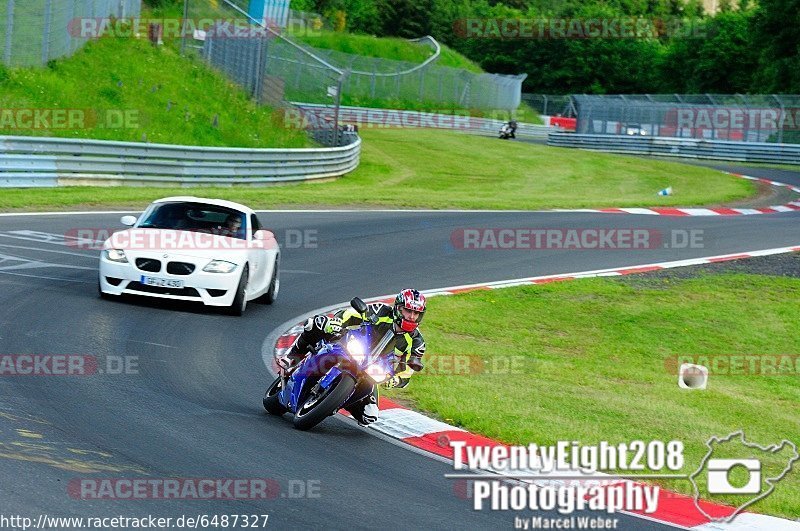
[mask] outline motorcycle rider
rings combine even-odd
[[[516,138],[515,133],[518,126],[517,121],[512,119],[504,124],[501,128],[500,133],[500,138],[503,139]]]
[[[425,351],[425,342],[418,328],[426,310],[426,298],[416,289],[404,289],[396,297],[393,304],[375,303],[368,306],[367,315],[362,315],[352,308],[337,311],[332,317],[322,314],[308,319],[303,330],[287,354],[277,359],[278,366],[287,371],[292,370],[320,340],[333,341],[339,339],[346,329],[360,327],[365,319],[373,319],[373,325],[378,333],[372,335],[376,344],[390,329],[394,335],[394,341],[389,341],[384,351],[393,348],[398,363],[395,375],[384,384],[387,388],[401,388],[407,385],[412,374],[423,370],[422,357]],[[377,386],[370,394],[347,409],[362,426],[377,421],[379,412],[377,405]],[[366,379],[361,385],[372,385]]]

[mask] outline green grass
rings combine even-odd
[[[797,354],[800,350],[799,279],[728,273],[677,281],[673,279],[586,280],[481,292],[431,299],[423,328],[428,346],[427,365],[434,370],[416,375],[410,387],[391,395],[412,400],[420,409],[472,431],[512,444],[552,444],[561,439],[591,444],[604,440],[615,443],[643,440],[679,440],[685,443],[685,474],[695,471],[706,452],[705,441],[712,435],[722,436],[742,428],[750,440],[766,445],[786,439],[800,444],[797,404],[800,399],[799,371],[779,376],[711,374],[707,391],[679,390],[676,373],[665,360],[678,355],[752,354]],[[754,511],[794,518],[800,517],[800,469],[797,465],[771,496],[753,506]],[[455,371],[435,359],[445,360],[469,355],[485,362],[486,372],[480,373],[475,362],[470,370]],[[691,485],[684,480],[664,483],[668,488],[688,493]],[[778,457],[766,459],[765,467],[776,468]],[[759,301],[743,311],[742,301]],[[729,497],[722,500],[735,505],[739,500]]]
[[[366,35],[321,30],[317,32],[307,32],[290,36],[313,47],[368,57],[389,59],[414,63],[421,63],[428,59],[434,52],[433,48],[427,45],[415,43],[404,39]],[[445,45],[441,45],[442,49],[439,59],[433,64],[440,66],[464,69],[476,73],[481,73],[482,69],[475,63]]]
[[[323,29],[290,28],[289,37],[315,48],[334,51],[371,58],[376,58],[415,63],[422,63],[434,53],[429,45],[415,43],[405,39],[339,32]],[[467,113],[472,116],[495,118],[505,120],[509,119],[509,110],[467,109],[452,102],[443,103],[430,99],[390,97],[370,97],[363,89],[359,91],[345,90],[342,96],[342,104],[350,106],[411,110],[449,114],[460,114]],[[462,69],[475,73],[483,73],[481,66],[442,44],[441,56],[433,65]],[[328,104],[332,102],[323,88],[315,81],[301,89],[292,88],[287,95],[289,100]],[[219,7],[215,8],[205,2],[190,4],[190,16],[197,18],[222,18],[241,15]],[[516,120],[540,125],[542,121],[536,111],[523,103],[515,112]],[[402,86],[401,93],[417,95],[418,91],[418,78],[411,75],[401,79]],[[181,17],[181,6],[174,5],[154,10],[153,17]],[[167,45],[175,49],[179,47],[179,40],[167,38]],[[359,70],[358,61],[352,69]],[[335,57],[331,63],[337,64]],[[343,68],[348,65],[337,65]]]
[[[89,206],[120,206],[140,208],[156,198],[179,193],[188,193],[240,201],[255,208],[326,206],[349,207],[504,209],[528,209],[671,205],[689,206],[723,202],[752,195],[756,189],[750,181],[735,178],[712,169],[669,162],[512,142],[445,131],[414,129],[362,130],[363,148],[361,165],[356,171],[333,182],[275,186],[268,188],[180,188],[164,189],[131,187],[111,188],[7,189],[0,195],[0,209],[59,209]],[[656,193],[667,186],[674,187],[675,195],[661,198]]]
[[[304,131],[284,128],[281,114],[267,107],[257,107],[244,91],[196,58],[183,58],[171,47],[154,47],[145,40],[125,38],[103,38],[92,42],[71,58],[54,61],[46,68],[12,68],[0,72],[0,105],[4,109],[78,109],[87,111],[86,119],[70,128],[34,129],[0,128],[0,134],[50,136],[128,141],[216,146],[261,147],[305,147],[310,144]],[[123,113],[133,113],[125,124],[114,120]]]

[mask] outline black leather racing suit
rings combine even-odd
[[[382,303],[368,304],[367,316],[376,323],[372,325],[376,333],[371,334],[372,344],[367,347],[372,349],[390,330],[395,337],[387,343],[384,353],[393,348],[397,361],[396,375],[401,379],[397,387],[404,387],[415,370],[421,370],[422,366],[421,360],[425,352],[425,342],[418,329],[412,332],[396,331],[394,324],[392,306]],[[330,318],[328,315],[321,314],[308,319],[302,332],[286,355],[294,361],[300,361],[320,340],[333,341],[339,339],[338,335],[325,333]],[[334,313],[334,317],[341,319],[344,328],[357,328],[363,324],[362,316],[351,307]],[[364,408],[370,403],[377,404],[377,386],[371,394],[347,409],[356,419],[362,420]],[[371,385],[367,380],[361,385]]]

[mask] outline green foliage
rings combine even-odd
[[[282,115],[266,107],[258,107],[244,91],[197,58],[183,58],[170,46],[155,47],[145,40],[107,37],[90,43],[73,57],[54,61],[46,68],[0,68],[0,108],[77,109],[84,113],[84,120],[72,124],[70,128],[0,130],[0,134],[37,135],[129,141],[143,141],[195,145],[253,147],[306,147],[308,142],[305,132],[284,127]],[[119,116],[129,117],[123,123]]]
[[[759,0],[753,23],[754,44],[759,50],[759,68],[753,80],[751,90],[769,92],[800,93],[800,33],[796,30],[800,25],[800,0]]]
[[[722,1],[720,12],[714,15],[704,13],[703,0],[477,0],[303,0],[319,10],[344,9],[348,14],[348,30],[384,36],[416,37],[429,34],[475,61],[486,71],[511,74],[528,73],[523,90],[531,92],[571,93],[576,92],[605,93],[645,92],[800,92],[800,13],[800,0]],[[498,19],[507,18],[584,20],[595,18],[620,20],[624,17],[642,17],[655,25],[662,21],[671,28],[679,27],[680,31],[663,31],[655,37],[633,38],[568,38],[551,36],[537,39],[485,38],[466,38],[455,29],[466,19]]]
[[[433,52],[431,47],[410,42],[405,39],[384,37],[380,38],[369,35],[365,35],[327,31],[300,33],[292,37],[306,43],[315,48],[328,49],[356,55],[419,63],[423,62],[431,56]],[[482,71],[480,67],[462,55],[443,45],[440,57],[436,65],[463,69],[478,73]]]
[[[669,46],[662,63],[663,87],[667,92],[678,92],[701,93],[711,92],[730,93],[746,93],[751,85],[750,79],[758,64],[758,58],[751,42],[750,30],[752,22],[752,12],[727,11],[703,22],[698,28],[697,35],[673,39]]]
[[[185,0],[144,0],[143,4],[147,7],[152,8],[169,8],[177,6],[183,6]]]
[[[4,190],[0,197],[0,210],[18,208],[50,210],[71,208],[84,204],[140,208],[156,198],[173,195],[207,195],[241,202],[256,208],[306,208],[310,205],[404,208],[465,209],[498,209],[586,208],[659,205],[664,206],[718,204],[750,196],[755,192],[755,184],[712,169],[657,160],[505,141],[494,138],[455,133],[451,130],[368,127],[359,129],[363,139],[361,163],[355,171],[332,182],[272,186],[268,189],[233,187],[167,189],[130,187]],[[656,191],[672,185],[676,195],[665,197],[657,196]]]

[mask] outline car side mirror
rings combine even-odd
[[[264,241],[274,239],[274,235],[269,231],[262,229],[255,232],[253,236],[253,240]]]
[[[354,297],[350,302],[351,306],[360,314],[365,314],[368,308],[366,303],[358,297]]]
[[[132,226],[136,224],[137,218],[134,216],[130,215],[126,215],[121,218],[120,221],[123,225],[128,226]]]

